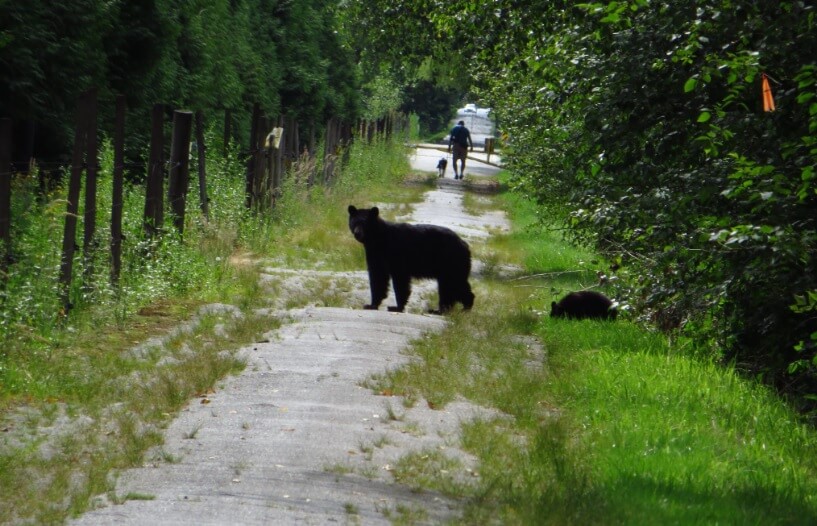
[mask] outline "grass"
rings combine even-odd
[[[428,523],[428,513],[423,509],[399,504],[393,509],[385,507],[380,510],[383,516],[389,520],[396,526],[405,526]]]
[[[385,416],[409,434],[425,433],[406,413],[424,397],[429,406],[440,409],[459,397],[499,410],[506,416],[463,423],[461,446],[478,458],[478,475],[463,483],[447,475],[462,466],[435,450],[409,453],[394,464],[394,478],[416,490],[438,490],[463,502],[462,524],[812,524],[817,522],[817,435],[771,392],[726,367],[697,359],[623,317],[614,323],[549,319],[547,305],[568,291],[593,286],[607,265],[589,251],[566,244],[552,221],[542,221],[533,206],[516,196],[502,194],[493,199],[513,220],[514,230],[473,248],[494,266],[515,265],[524,275],[508,279],[493,271],[474,283],[478,301],[471,312],[451,314],[449,329],[414,342],[412,362],[364,382],[376,393],[405,396],[404,407],[384,406]],[[271,220],[247,219],[229,209],[212,209],[237,227],[193,226],[202,241],[194,247],[167,243],[167,258],[190,265],[190,275],[177,278],[175,269],[136,267],[164,283],[156,292],[133,282],[129,300],[112,313],[80,308],[64,323],[53,327],[53,315],[15,321],[0,359],[0,400],[4,413],[0,463],[0,522],[59,523],[89,507],[92,496],[112,490],[111,472],[139,464],[146,449],[161,446],[162,430],[174,413],[193,397],[211,392],[222,378],[244,367],[233,351],[276,326],[277,321],[251,313],[265,302],[254,261],[263,254],[290,268],[364,269],[363,251],[346,231],[346,207],[398,202],[407,207],[420,198],[425,182],[407,186],[396,184],[406,170],[405,157],[392,146],[353,152],[347,174],[330,189],[289,187]],[[242,315],[205,314],[183,331],[173,331],[204,303],[215,300],[239,306]],[[380,512],[395,524],[412,524],[429,519],[423,510],[399,505]],[[368,457],[389,443],[384,437],[358,447]],[[349,465],[333,464],[324,469],[339,476],[354,472]],[[471,210],[487,210],[491,205],[482,198],[469,203]],[[164,336],[156,345],[141,345],[150,334]],[[190,285],[201,277],[206,293]],[[328,305],[338,301],[330,291],[323,299]],[[359,509],[346,505],[346,515],[357,516]],[[133,499],[150,499],[151,495],[128,495]]]
[[[429,489],[442,492],[452,492],[451,486],[455,484],[448,474],[462,469],[462,463],[457,459],[448,456],[437,450],[416,451],[405,455],[397,462],[392,471],[393,476],[396,481],[418,491]]]
[[[169,335],[162,344],[146,349],[145,353],[129,352],[133,345],[118,348],[105,346],[65,349],[95,370],[85,378],[75,378],[72,369],[52,371],[53,376],[68,375],[60,380],[67,397],[43,402],[43,412],[35,411],[36,404],[31,405],[32,413],[46,416],[24,422],[9,412],[4,420],[9,429],[6,442],[0,451],[0,486],[5,489],[0,496],[0,518],[4,523],[16,516],[31,517],[41,523],[61,522],[66,516],[85,509],[92,496],[110,490],[110,471],[140,464],[145,450],[162,444],[161,430],[171,416],[196,395],[211,391],[218,380],[244,367],[234,352],[242,345],[253,341],[262,332],[274,327],[277,322],[268,318],[246,316],[229,320],[216,315],[204,315],[190,330]],[[53,435],[42,435],[41,426],[51,424],[50,420],[43,420],[50,412],[56,415]],[[191,429],[188,438],[194,438],[198,429]],[[18,440],[18,447],[10,447]],[[67,498],[70,507],[64,507]]]
[[[735,373],[733,369],[678,352],[665,338],[624,319],[614,322],[551,320],[545,306],[565,291],[587,286],[604,264],[585,251],[564,245],[555,230],[542,226],[530,206],[512,197],[502,196],[516,229],[486,246],[503,262],[524,266],[528,279],[482,281],[477,288],[478,303],[470,313],[452,316],[449,330],[417,340],[411,352],[416,359],[402,368],[372,378],[370,386],[376,391],[426,398],[433,407],[442,408],[457,397],[500,410],[511,417],[464,423],[461,445],[480,459],[478,485],[452,483],[428,460],[407,455],[400,464],[405,480],[415,487],[442,491],[467,503],[461,524],[813,524],[817,519],[817,434],[768,389]]]

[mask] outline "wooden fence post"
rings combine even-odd
[[[206,221],[209,221],[209,199],[207,194],[206,177],[206,155],[204,134],[203,113],[200,109],[195,113],[195,130],[197,149],[198,173],[200,208]]]
[[[11,253],[11,233],[10,229],[11,219],[11,180],[13,171],[11,165],[12,137],[12,119],[3,117],[0,121],[0,270],[3,274],[8,265]]]
[[[300,154],[300,146],[301,142],[300,125],[296,118],[292,117],[289,125],[292,131],[289,143],[288,162],[286,169],[288,170],[291,165],[297,160]]]
[[[97,131],[98,125],[97,121],[98,117],[97,89],[93,89],[88,92],[87,107],[87,118],[85,135],[86,139],[86,169],[85,192],[83,248],[84,277],[83,285],[86,289],[90,287],[94,268],[93,259],[97,247],[96,232],[97,195],[98,149]]]
[[[0,121],[0,274],[5,278],[5,271],[11,259],[11,181],[13,172],[11,163],[12,147],[12,119],[3,117]]]
[[[232,113],[230,109],[226,109],[225,112],[224,126],[223,137],[223,157],[227,157],[231,136]]]
[[[289,170],[300,154],[299,147],[299,128],[297,120],[293,116],[288,116],[282,120],[279,126],[284,128],[284,145],[281,146],[282,159],[284,164],[283,171]]]
[[[145,208],[143,222],[145,233],[152,238],[163,226],[163,200],[164,128],[164,104],[155,104],[152,109],[151,118],[152,127],[148,170],[146,182]]]
[[[338,144],[338,119],[333,117],[327,122],[325,136],[324,166],[323,175],[324,182],[329,182],[334,175],[336,167]]]
[[[267,168],[265,143],[269,128],[269,118],[261,116],[258,122],[257,137],[257,141],[254,147],[254,153],[253,158],[255,162],[254,183],[254,188],[253,193],[255,200],[255,208],[262,209],[266,202],[265,198],[265,189],[267,185]]]
[[[486,157],[487,162],[490,162],[490,156],[494,153],[495,145],[495,137],[486,137],[484,145],[484,151],[487,155]]]
[[[118,286],[121,268],[122,228],[123,194],[124,150],[124,127],[126,107],[126,96],[118,95],[116,99],[116,111],[114,137],[114,160],[112,194],[111,225],[111,282],[114,287]]]
[[[316,145],[316,131],[314,121],[310,126],[310,130],[308,146],[309,155],[310,161],[317,158]],[[317,163],[310,163],[309,173],[307,179],[307,187],[310,188],[314,185],[314,181],[317,174]]]
[[[297,148],[297,121],[293,118],[279,117],[278,126],[282,135],[278,143],[278,148],[275,152],[275,175],[273,183],[273,203],[275,203],[282,194],[284,176],[291,167],[298,155]]]
[[[283,152],[285,148],[285,142],[288,136],[288,131],[285,127],[285,121],[284,117],[279,116],[272,131],[267,136],[266,148],[267,162],[267,169],[269,174],[267,187],[266,189],[268,202],[273,209],[276,205],[276,202],[279,195],[284,167],[283,162]]]
[[[353,140],[353,128],[351,124],[347,122],[343,121],[341,124],[340,134],[343,151],[342,164],[345,165],[349,164],[350,158],[351,150],[350,146]]]
[[[253,107],[250,138],[250,155],[247,161],[247,166],[245,188],[245,205],[248,209],[252,208],[254,201],[253,191],[255,187],[256,155],[255,156],[258,142],[260,114],[260,105],[256,102]]]
[[[88,93],[86,93],[78,100],[75,123],[75,132],[72,159],[67,198],[67,209],[65,219],[59,281],[59,299],[63,306],[63,311],[66,315],[71,308],[70,297],[70,289],[72,278],[74,252],[76,251],[76,229],[78,213],[78,204],[81,187],[81,177],[83,166],[83,154],[85,149],[86,139],[85,135],[86,129]]]
[[[183,234],[184,229],[186,197],[189,185],[189,175],[190,141],[191,137],[193,113],[188,111],[174,110],[169,176],[168,199],[174,226],[179,234]]]
[[[328,179],[328,174],[331,169],[332,136],[332,118],[326,124],[324,135],[324,144],[323,167],[322,179],[325,183]]]
[[[374,141],[377,131],[377,122],[372,120],[366,122],[366,140],[369,144]]]

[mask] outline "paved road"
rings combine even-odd
[[[443,317],[419,314],[425,310],[424,297],[435,284],[418,283],[405,314],[359,310],[368,292],[367,274],[296,271],[270,268],[262,276],[264,282],[296,288],[306,287],[312,273],[331,283],[344,298],[349,308],[305,308],[282,312],[288,322],[261,342],[240,351],[249,364],[239,376],[225,379],[204,404],[194,399],[167,428],[163,447],[147,455],[143,467],[121,473],[114,494],[125,503],[115,505],[102,495],[96,500],[99,507],[70,522],[76,525],[122,524],[145,525],[321,524],[330,523],[391,524],[392,518],[421,509],[426,523],[436,524],[457,516],[462,504],[432,492],[418,492],[394,482],[392,471],[399,458],[412,451],[436,451],[459,459],[463,468],[451,475],[465,481],[478,479],[473,458],[458,449],[459,423],[494,412],[463,402],[451,403],[442,410],[431,410],[422,400],[411,408],[405,408],[400,397],[379,395],[360,385],[368,378],[404,363],[408,359],[401,351],[413,340],[428,332],[444,330],[447,322]],[[503,228],[502,215],[470,216],[462,209],[462,193],[457,188],[431,192],[409,220],[447,224],[469,238],[486,235],[485,228]],[[426,152],[421,148],[413,158],[414,169],[426,170]],[[484,164],[478,173],[486,173],[497,169]]]

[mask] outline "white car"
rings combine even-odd
[[[478,108],[476,104],[466,104],[465,107],[461,108],[457,110],[457,115],[460,116],[476,115],[482,117],[488,117],[491,108]]]

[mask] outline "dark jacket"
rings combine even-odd
[[[470,134],[469,130],[464,126],[457,124],[451,131],[450,135],[449,146],[455,143],[460,145],[466,148],[470,146],[473,147],[473,145]]]

